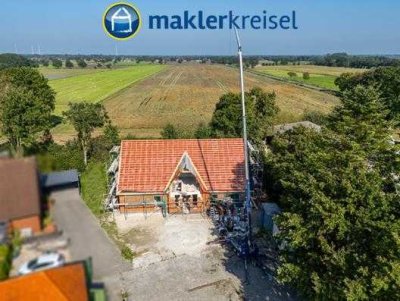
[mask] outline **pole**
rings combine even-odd
[[[239,62],[240,72],[241,98],[242,108],[243,132],[244,149],[245,165],[245,182],[246,204],[246,208],[250,218],[251,207],[250,192],[250,181],[249,164],[247,138],[247,120],[245,104],[244,76],[243,67],[243,62],[242,49],[238,32],[236,28],[235,29],[236,36],[238,47]]]

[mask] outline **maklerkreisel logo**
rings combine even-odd
[[[111,5],[107,8],[104,14],[103,19],[103,25],[104,29],[109,36],[115,39],[120,40],[125,40],[129,39],[133,37],[139,32],[142,22],[140,14],[137,8],[130,4],[122,2],[118,2]]]

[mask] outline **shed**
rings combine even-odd
[[[79,186],[79,175],[77,170],[73,169],[71,170],[70,170],[55,172],[50,173],[41,175],[41,184],[44,189],[48,191],[51,190],[57,190],[71,188],[78,188]]]
[[[274,234],[277,232],[277,228],[273,219],[274,217],[275,216],[281,213],[281,210],[279,206],[275,203],[263,203],[262,206],[263,210],[263,214],[262,223],[263,227]]]

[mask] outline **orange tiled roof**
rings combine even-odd
[[[128,140],[122,141],[121,146],[120,164],[118,185],[117,189],[119,194],[126,192],[148,193],[152,192],[159,193],[163,192],[172,176],[184,153],[187,152],[205,185],[210,192],[223,192],[244,191],[244,159],[243,140],[238,138],[230,139],[194,139],[160,140]]]
[[[83,263],[76,263],[57,268],[47,270],[9,279],[0,283],[0,301],[84,301],[88,301],[88,290],[86,280],[86,276]]]

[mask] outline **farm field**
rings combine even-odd
[[[311,85],[316,86],[320,88],[334,90],[339,90],[334,83],[335,79],[343,73],[357,73],[364,72],[364,69],[349,68],[337,67],[317,66],[313,65],[286,65],[284,66],[258,66],[255,70],[262,73],[284,79]],[[303,72],[307,72],[310,74],[310,78],[307,80],[303,79]],[[293,72],[298,75],[294,77],[290,77],[287,72]]]
[[[217,102],[222,94],[230,91],[239,92],[239,75],[238,70],[220,65],[167,65],[164,70],[148,77],[114,94],[103,101],[109,115],[113,122],[120,128],[122,137],[128,134],[138,137],[159,137],[162,129],[166,124],[171,123],[178,126],[187,131],[193,131],[200,122],[209,122]],[[291,122],[300,120],[305,111],[318,111],[326,113],[330,111],[334,105],[338,104],[338,100],[335,96],[325,93],[272,79],[251,73],[246,73],[245,84],[247,89],[258,86],[267,91],[275,91],[277,95],[277,103],[281,110],[275,123]],[[55,139],[59,141],[66,141],[74,135],[73,129],[65,124],[61,124],[53,132]]]
[[[162,70],[165,67],[161,65],[142,65],[133,67],[111,70],[103,70],[95,69],[81,70],[86,71],[92,70],[92,72],[49,81],[50,86],[57,92],[55,114],[60,115],[66,109],[69,102],[79,102],[83,101],[94,102],[100,102],[120,90],[125,88],[134,83]],[[68,71],[72,73],[77,71],[80,69],[65,69],[62,72]],[[56,70],[61,71],[62,69]]]
[[[172,65],[167,69],[140,82],[114,95],[106,100],[104,104],[113,122],[121,128],[123,134],[130,134],[140,137],[158,137],[162,128],[169,122],[181,127],[187,131],[193,131],[200,122],[209,122],[217,102],[222,94],[230,91],[239,92],[239,75],[238,70],[220,65]],[[314,111],[329,112],[338,102],[337,97],[325,93],[274,80],[247,72],[245,82],[247,90],[258,85],[266,91],[275,91],[277,95],[277,103],[281,110],[276,122],[298,121],[305,111]]]
[[[43,74],[47,79],[52,80],[60,79],[65,78],[81,75],[96,73],[106,71],[111,71],[107,69],[96,69],[92,68],[78,69],[79,68],[74,69],[60,68],[59,69],[50,67],[41,67],[37,69],[39,70],[39,72]]]

